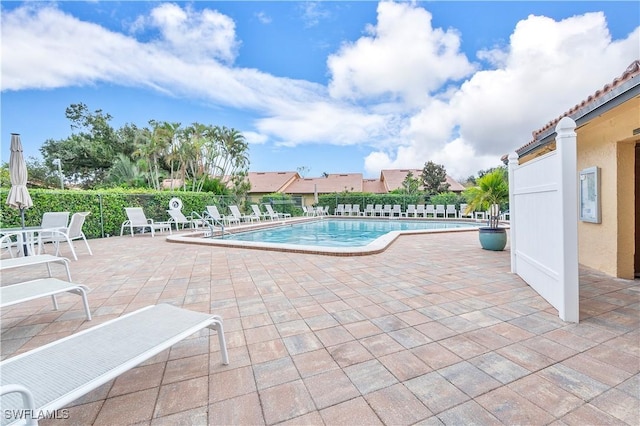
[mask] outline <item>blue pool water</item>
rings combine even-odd
[[[287,225],[279,227],[246,232],[224,236],[224,240],[260,242],[283,244],[306,245],[330,247],[354,247],[365,246],[379,237],[392,231],[404,231],[438,229],[470,228],[479,226],[472,223],[392,220],[350,220],[328,219]]]

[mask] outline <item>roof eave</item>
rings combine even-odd
[[[570,114],[565,114],[576,122],[576,126],[579,127],[585,124],[594,118],[603,114],[617,107],[640,94],[640,78],[632,78],[610,91],[602,95],[590,103]],[[530,153],[554,141],[556,136],[555,127],[552,127],[541,132],[536,137],[535,142],[515,150],[520,157]]]

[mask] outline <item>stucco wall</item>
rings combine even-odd
[[[579,247],[579,262],[585,265],[617,277],[633,279],[633,261],[635,249],[634,198],[634,172],[635,156],[634,152],[633,129],[640,127],[640,113],[637,100],[633,100],[627,106],[603,115],[577,130],[577,171],[594,166],[600,167],[600,202],[602,223],[598,224],[579,221],[578,225]]]

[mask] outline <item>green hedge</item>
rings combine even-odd
[[[25,226],[35,226],[40,225],[43,213],[50,211],[68,211],[72,214],[76,212],[90,211],[91,215],[87,217],[83,230],[87,238],[97,238],[109,235],[119,235],[121,224],[127,219],[124,207],[143,207],[146,217],[159,221],[166,221],[170,218],[166,211],[169,207],[170,198],[176,197],[181,198],[183,205],[182,211],[187,216],[194,212],[201,214],[205,209],[207,205],[215,205],[224,210],[230,204],[239,204],[235,197],[221,196],[210,193],[169,192],[165,191],[116,189],[110,190],[53,190],[29,189],[33,202],[33,207],[25,210]],[[2,197],[2,205],[0,217],[0,228],[20,226],[21,222],[19,210],[13,209],[6,205],[8,189],[0,189],[0,197]]]

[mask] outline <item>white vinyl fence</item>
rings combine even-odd
[[[572,322],[579,322],[578,290],[577,189],[576,144],[575,121],[565,116],[556,127],[556,150],[519,166],[516,152],[509,156],[511,267],[512,272],[516,273],[552,305],[558,310],[561,320]]]

